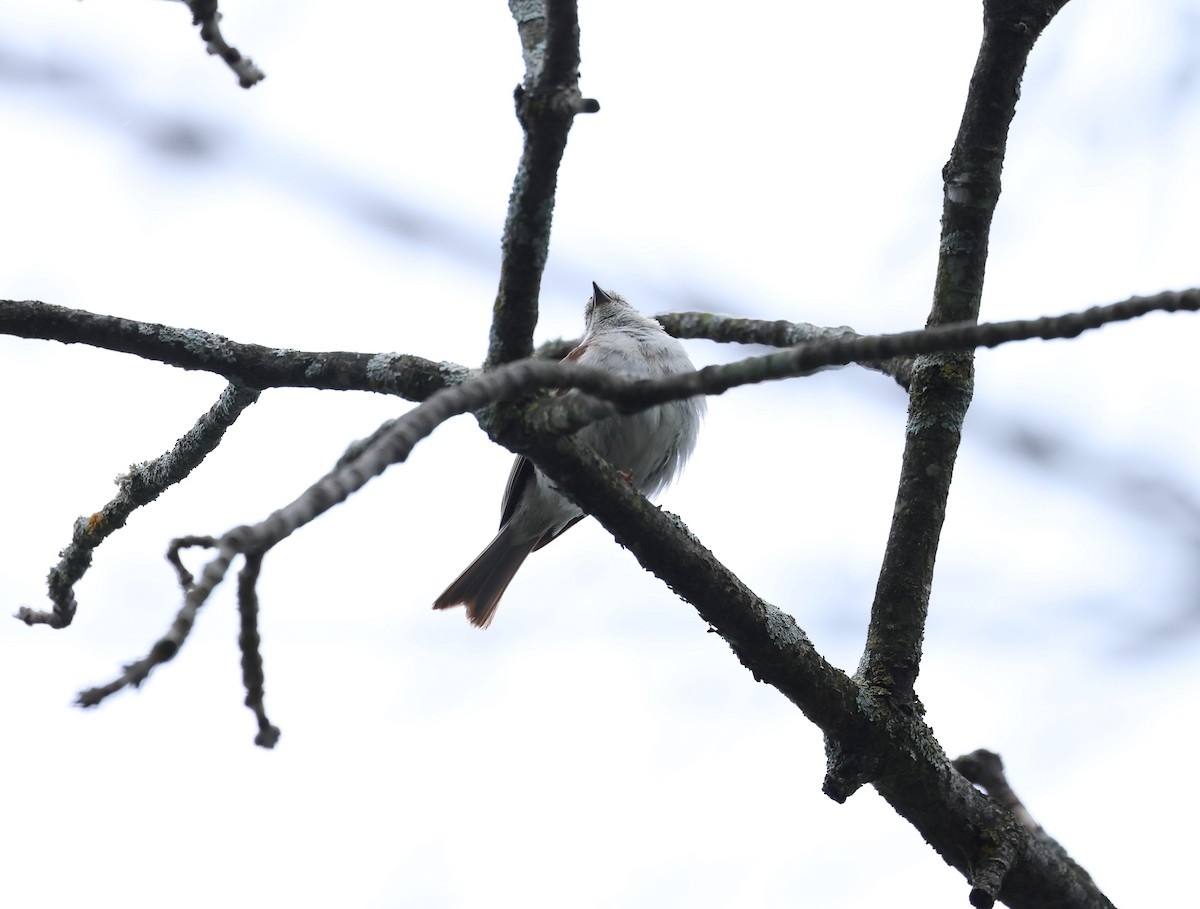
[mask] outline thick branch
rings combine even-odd
[[[548,251],[557,175],[573,120],[576,113],[599,111],[597,102],[583,98],[578,88],[579,32],[575,0],[509,0],[509,7],[519,28],[526,67],[523,84],[515,90],[516,112],[525,134],[523,151],[511,192],[502,243],[503,256],[498,291],[494,306],[487,363],[489,367],[529,357],[533,349],[532,336],[537,321],[541,279]]]
[[[1113,909],[1084,872],[1014,823],[1010,815],[954,771],[931,731],[919,717],[896,711],[883,695],[858,684],[822,658],[790,615],[761,600],[692,536],[678,518],[649,504],[610,466],[569,439],[550,440],[509,427],[500,441],[522,450],[637,557],[640,563],[693,605],[757,679],[776,687],[834,742],[826,783],[827,793],[841,801],[851,792],[834,788],[848,775],[838,760],[852,761],[856,771],[868,774],[878,789],[946,860],[974,882],[973,897],[978,905],[1003,885],[1005,900],[1016,909]]]
[[[906,443],[893,518],[878,582],[860,675],[869,685],[889,693],[897,704],[915,707],[914,683],[918,673],[935,561],[963,422],[973,393],[973,355],[920,357],[913,366]],[[944,172],[944,201],[941,242],[930,327],[978,320],[991,222],[1000,191],[1000,174],[1023,71],[1037,37],[1066,0],[985,0],[984,33],[960,129]]]

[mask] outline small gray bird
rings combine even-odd
[[[470,621],[479,628],[489,625],[501,597],[528,554],[546,545],[586,515],[557,489],[525,456],[516,457],[503,497],[500,530],[490,544],[433,603],[436,610],[465,604]],[[702,396],[663,404],[635,414],[610,417],[581,429],[576,437],[624,474],[643,495],[652,496],[675,480],[695,446],[706,403]],[[638,378],[654,378],[695,369],[680,343],[665,332],[658,322],[639,314],[617,293],[606,292],[593,282],[593,292],[585,308],[586,329],[582,342],[563,359],[597,369]]]

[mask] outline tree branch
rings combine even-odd
[[[677,517],[653,506],[629,486],[612,467],[569,439],[551,439],[510,429],[499,441],[528,455],[562,489],[595,518],[648,569],[694,606],[757,680],[773,685],[823,731],[830,746],[825,791],[841,802],[858,787],[844,787],[844,781],[869,776],[878,790],[951,865],[973,881],[973,894],[1003,890],[1005,901],[1016,909],[1113,909],[1083,870],[1069,862],[1014,823],[1010,815],[954,771],[931,730],[918,715],[898,712],[886,697],[852,679],[823,659],[791,616],[757,597],[694,537]]]
[[[268,749],[273,748],[280,736],[280,730],[270,723],[265,710],[264,673],[261,652],[261,640],[258,630],[258,618],[259,608],[256,587],[261,569],[263,554],[253,553],[246,556],[244,565],[238,577],[238,605],[241,627],[238,641],[242,656],[243,683],[246,690],[245,704],[254,712],[259,728],[254,743]]]
[[[699,312],[659,314],[655,317],[671,335],[683,339],[704,339],[727,343],[757,344],[785,348],[807,343],[864,337],[848,326],[822,327],[808,323],[779,320],[770,321]],[[908,389],[912,364],[911,359],[901,357],[884,361],[863,361],[858,365],[880,372],[893,378],[903,388]]]
[[[547,258],[557,176],[575,114],[598,112],[598,102],[583,98],[578,87],[579,37],[577,9],[574,0],[509,0],[509,8],[518,25],[526,68],[523,83],[515,89],[516,112],[525,134],[522,156],[514,180],[503,235],[501,273],[494,308],[486,366],[492,367],[531,356],[533,348],[532,339],[537,320],[541,278]]]
[[[438,389],[462,381],[470,372],[463,366],[395,353],[307,352],[235,342],[219,334],[121,318],[37,302],[0,300],[0,333],[18,337],[76,343],[131,354],[187,370],[207,371],[254,388],[291,387],[370,391],[421,401]]]
[[[1000,756],[984,748],[953,760],[953,765],[966,779],[980,787],[996,803],[1011,814],[1014,822],[1039,844],[1038,848],[1068,868],[1072,877],[1094,889],[1090,875],[1069,856],[1065,849],[1036,822],[1007,781]],[[1002,845],[999,849],[994,849],[984,868],[976,870],[971,897],[972,906],[991,907],[999,895],[999,889],[1014,861],[1013,850]],[[1010,837],[1010,843],[1020,838]]]
[[[802,375],[818,368],[860,362],[908,363],[913,355],[967,350],[1034,338],[1069,338],[1111,322],[1127,320],[1150,313],[1200,309],[1200,288],[1128,300],[1061,316],[997,323],[953,325],[891,335],[859,336],[846,329],[821,329],[788,323],[741,323],[739,339],[763,340],[759,326],[770,325],[774,337],[833,336],[775,353],[653,381],[637,382],[575,366],[535,360],[514,364],[488,381],[470,380],[472,392],[451,405],[444,418],[478,407],[546,387],[574,387],[613,403],[605,406],[571,397],[549,402],[539,410],[539,428],[562,434],[620,409],[627,412],[695,394],[718,394],[741,385]],[[18,336],[80,342],[135,354],[185,368],[210,370],[237,378],[252,377],[262,384],[386,391],[429,400],[437,389],[453,388],[470,374],[464,367],[398,355],[343,353],[304,353],[236,343],[220,336],[32,303],[4,302],[0,307],[0,330]],[[172,451],[126,474],[119,495],[96,514],[76,522],[75,535],[48,579],[54,611],[41,613],[23,606],[16,616],[29,624],[42,623],[61,628],[70,623],[76,607],[72,587],[89,567],[93,550],[107,535],[122,526],[130,512],[188,474],[219,443],[222,433],[259,394],[235,382]],[[679,325],[704,325],[706,320],[682,316]],[[719,330],[727,336],[731,322]]]
[[[247,631],[258,606],[253,588],[262,556],[276,544],[341,502],[395,462],[404,462],[416,444],[449,418],[500,399],[519,395],[552,381],[562,365],[540,361],[525,361],[490,372],[459,386],[446,388],[395,420],[354,453],[342,457],[334,468],[297,498],[256,525],[236,527],[219,538],[189,536],[172,542],[167,558],[175,565],[185,590],[184,602],[168,632],[153,645],[146,657],[125,666],[119,676],[107,684],[82,691],[77,698],[78,705],[91,708],[126,687],[138,687],[156,667],[174,658],[188,637],[201,608],[226,575],[235,556],[242,554],[255,561],[255,567],[244,575],[238,594],[243,624],[243,677],[247,687],[247,702],[259,717],[260,731],[256,743],[270,748],[278,736],[262,712],[259,691],[261,664],[254,666],[258,646],[256,624],[252,635]],[[199,582],[194,584],[176,557],[179,547],[195,545],[217,549],[217,554],[204,567]],[[606,374],[567,365],[571,372],[585,372],[603,378]]]
[[[889,694],[895,703],[909,709],[918,709],[914,687],[919,667],[935,562],[962,426],[973,392],[973,355],[919,357],[912,370],[907,434],[894,513],[878,582],[859,675],[867,684]],[[983,36],[960,129],[944,172],[944,201],[940,249],[930,326],[977,321],[983,285],[990,227],[1000,192],[1000,173],[1026,61],[1040,33],[1067,0],[985,0]]]
[[[0,301],[0,335],[73,343],[132,354],[182,369],[207,371],[255,388],[288,387],[370,391],[422,402],[439,389],[460,384],[474,373],[465,366],[398,353],[307,352],[236,342],[218,334],[126,319],[30,301]],[[713,326],[712,339],[764,344],[789,337],[810,338],[799,354],[772,354],[768,365],[740,367],[763,375],[711,389],[717,394],[736,384],[802,375],[788,358],[793,356],[808,369],[853,363],[894,363],[899,376],[914,354],[992,347],[1015,340],[1068,338],[1108,323],[1135,318],[1154,311],[1195,310],[1198,289],[1145,296],[1056,317],[971,326],[953,326],[888,335],[860,335],[846,328],[821,328],[802,323],[738,320],[698,313],[670,314],[658,317],[685,337],[711,337],[704,326]],[[537,356],[558,359],[578,342],[556,341],[541,346]],[[762,358],[749,358],[743,362],[753,364]]]
[[[1170,291],[1147,297],[1132,297],[1124,301],[1057,316],[983,324],[964,323],[893,334],[867,336],[853,335],[806,343],[775,353],[746,358],[729,364],[705,367],[697,372],[672,375],[660,380],[636,382],[620,390],[621,379],[615,376],[612,385],[597,391],[583,385],[574,386],[617,403],[623,412],[696,394],[718,394],[742,385],[801,376],[820,368],[854,363],[910,360],[915,356],[948,354],[1032,339],[1068,339],[1111,323],[1125,321],[1155,312],[1200,311],[1200,287],[1179,291]],[[569,401],[555,401],[541,410],[552,415],[559,408],[572,406]]]
[[[47,580],[49,596],[54,606],[50,612],[21,607],[15,617],[29,625],[42,624],[58,629],[70,625],[77,608],[74,587],[91,565],[92,553],[110,534],[123,527],[128,517],[135,509],[153,501],[171,486],[183,480],[218,446],[226,431],[259,396],[258,390],[231,383],[223,391],[211,409],[167,452],[151,461],[133,465],[128,472],[118,477],[119,493],[96,513],[76,520],[71,541],[60,553],[60,561],[50,570]]]
[[[549,458],[549,437],[574,432],[588,423],[618,411],[629,412],[697,394],[718,394],[740,385],[804,374],[817,367],[941,350],[970,349],[1037,337],[1073,337],[1090,328],[1152,312],[1200,309],[1200,288],[1130,300],[1059,317],[994,324],[950,326],[898,334],[819,342],[768,355],[652,381],[636,380],[568,363],[533,359],[511,364],[438,391],[411,411],[385,424],[368,439],[351,447],[330,472],[294,501],[255,526],[236,528],[218,539],[188,536],[172,543],[172,553],[181,545],[207,545],[220,551],[205,569],[200,585],[188,589],[183,609],[169,632],[144,660],[129,665],[120,680],[82,694],[79,702],[89,706],[127,685],[139,685],[154,666],[173,657],[186,638],[199,608],[227,571],[231,560],[237,553],[263,553],[346,498],[395,463],[404,461],[416,445],[449,418],[546,388],[577,388],[585,394],[539,402],[533,417],[487,424],[494,438],[512,450],[539,458]],[[687,543],[659,527],[641,541],[652,540],[667,560],[667,572],[644,564],[692,602],[685,579],[670,572],[672,547]],[[575,496],[574,479],[552,475],[569,495]],[[853,792],[844,781],[826,783],[830,791]],[[729,581],[707,588],[710,596],[728,588]],[[624,482],[609,485],[614,495],[624,494]],[[733,621],[731,645],[742,635]],[[654,510],[643,498],[639,509]],[[181,582],[188,586],[190,578],[181,571]],[[578,499],[591,512],[591,500]],[[639,549],[618,535],[636,553]]]
[[[594,397],[607,397],[625,411],[696,393],[717,393],[736,385],[872,356],[896,356],[1037,337],[1073,337],[1089,328],[1156,310],[1200,309],[1200,289],[1126,301],[1061,317],[987,325],[956,325],[897,335],[827,341],[655,382],[640,382],[567,363],[530,360],[503,367],[438,392],[343,457],[334,471],[258,525],[236,528],[213,542],[219,551],[190,590],[172,627],[143,660],[130,664],[114,682],[80,693],[79,703],[88,707],[128,685],[139,685],[155,666],[172,659],[184,642],[198,612],[239,552],[257,561],[271,547],[354,492],[393,463],[405,460],[416,444],[447,418],[547,387],[577,387],[587,394],[555,399],[553,407],[539,406],[537,425],[513,421],[497,433],[502,444],[526,454],[637,556],[640,562],[696,607],[758,680],[773,684],[825,732],[831,748],[825,791],[841,801],[868,778],[952,865],[976,881],[972,898],[980,906],[1000,891],[1013,907],[1111,907],[1081,869],[1033,840],[1007,813],[954,772],[929,729],[918,716],[895,710],[884,694],[860,684],[826,662],[790,616],[756,596],[689,533],[678,518],[651,506],[610,466],[572,440],[547,436],[546,428],[568,430],[611,409],[597,408]],[[261,711],[261,666],[253,667],[258,642],[245,632],[249,614],[243,610],[243,642],[247,700],[260,716],[259,743],[269,747],[279,733]],[[239,591],[239,603],[252,605],[255,570],[242,576],[251,592]]]
[[[234,47],[227,43],[221,32],[218,24],[222,16],[218,9],[218,0],[187,0],[187,4],[193,16],[193,24],[200,27],[200,35],[205,42],[208,53],[220,57],[237,76],[241,87],[248,89],[265,78],[265,74],[257,67],[249,57],[244,56]]]

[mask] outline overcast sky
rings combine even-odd
[[[86,713],[70,705],[77,690],[107,681],[168,628],[180,598],[163,553],[170,538],[257,521],[301,492],[355,440],[410,405],[379,395],[267,391],[202,467],[104,543],[79,588],[78,618],[63,632],[0,622],[0,803],[5,905],[388,907],[933,907],[965,905],[967,885],[869,788],[839,806],[821,796],[822,736],[776,690],[756,683],[702,621],[588,520],[525,564],[486,632],[429,604],[493,535],[510,455],[490,444],[468,416],[441,427],[410,459],[268,555],[260,588],[268,712],[284,734],[274,752],[256,749],[241,687],[231,584],[208,602],[185,649],[143,686]],[[504,212],[522,139],[510,96],[523,71],[517,33],[504,3],[223,2],[225,34],[268,73],[250,92],[205,50],[182,4],[10,0],[0,8],[0,295],[218,332],[240,341],[315,350],[399,351],[476,366],[485,352]],[[1064,341],[983,351],[939,556],[919,692],[946,751],[998,750],[1030,810],[1121,906],[1178,904],[1200,798],[1176,768],[1194,751],[1200,647],[1200,431],[1196,317],[1157,315]],[[582,3],[582,87],[602,108],[573,126],[561,174],[537,340],[578,335],[591,280],[622,292],[644,312],[701,309],[891,332],[924,324],[937,254],[942,168],[956,132],[981,29],[978,3],[635,3]],[[1035,48],[1011,135],[983,302],[985,320],[1037,317],[1200,283],[1200,10],[1185,0],[1144,5],[1074,0]],[[885,377],[847,368],[714,398],[689,472],[660,500],[760,595],[794,615],[823,653],[848,671],[857,664],[895,494],[907,401]],[[3,611],[45,606],[44,578],[77,518],[104,505],[118,473],[167,449],[216,399],[223,381],[89,348],[0,338]],[[742,357],[748,349],[688,342],[698,364]]]

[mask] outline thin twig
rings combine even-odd
[[[683,339],[704,339],[726,343],[758,344],[781,348],[786,348],[806,343],[864,337],[848,326],[824,327],[807,323],[782,320],[762,320],[699,312],[662,313],[655,317],[671,335]],[[858,365],[880,372],[893,378],[903,388],[907,389],[911,377],[912,359],[906,356],[879,361],[862,361]]]
[[[615,376],[601,391],[582,384],[573,386],[620,405],[623,410],[635,409],[695,394],[720,394],[732,388],[764,381],[797,377],[820,367],[911,358],[920,355],[949,354],[1033,339],[1069,339],[1111,323],[1126,321],[1156,312],[1200,311],[1200,287],[1140,297],[1058,316],[983,324],[964,323],[893,334],[844,337],[802,344],[780,352],[747,358],[728,364],[704,367],[697,373],[678,374],[659,380],[630,383]],[[553,402],[557,406],[572,406],[569,399]],[[629,386],[619,391],[620,384]]]
[[[245,563],[238,577],[237,594],[241,628],[238,641],[242,656],[241,661],[244,686],[246,690],[245,704],[254,712],[259,729],[254,741],[257,745],[270,749],[279,741],[280,730],[269,722],[265,709],[264,673],[258,622],[259,606],[256,587],[261,569],[263,553],[251,553],[246,556]]]
[[[265,78],[265,74],[257,67],[249,57],[243,55],[234,47],[228,44],[220,31],[219,24],[222,15],[218,10],[218,0],[187,0],[187,4],[193,15],[193,24],[200,27],[201,38],[206,42],[206,48],[209,54],[220,57],[237,76],[241,87],[248,89]]]
[[[202,535],[194,535],[177,538],[171,541],[166,554],[167,561],[175,570],[181,587],[184,593],[193,585],[194,577],[184,565],[180,554],[183,549],[199,547],[209,549],[218,547],[218,540],[212,536]]]
[[[104,685],[84,690],[77,696],[76,703],[83,707],[95,707],[109,696],[126,687],[139,687],[154,668],[174,658],[188,637],[200,609],[228,572],[232,560],[238,553],[237,547],[227,539],[222,539],[217,555],[207,564],[198,582],[189,589],[170,629],[151,648],[147,657],[125,666],[119,677]]]

